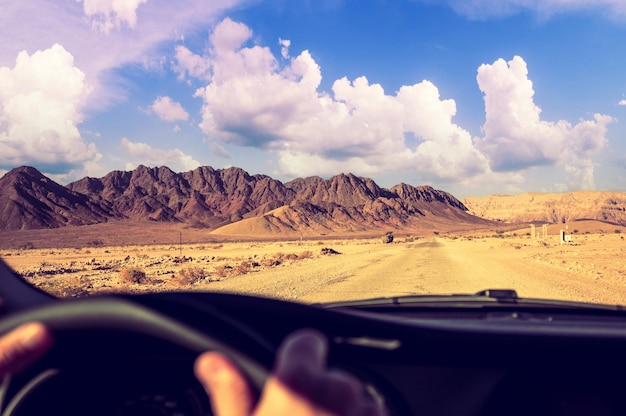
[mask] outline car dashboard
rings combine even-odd
[[[623,353],[626,349],[626,321],[621,314],[592,311],[548,310],[520,311],[514,304],[503,308],[343,307],[328,308],[247,296],[204,293],[169,293],[125,297],[127,299],[163,313],[200,330],[214,333],[270,368],[274,351],[287,334],[301,328],[316,328],[329,338],[329,365],[353,373],[364,382],[366,392],[390,415],[468,415],[484,416],[507,415],[626,415]],[[28,371],[16,379],[10,396],[19,397],[7,414],[26,415],[45,409],[51,414],[131,415],[211,415],[209,402],[191,370],[194,356],[162,349],[146,348],[145,340],[100,333],[87,351],[76,351],[75,367]]]

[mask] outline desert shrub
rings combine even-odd
[[[621,232],[621,230],[619,229],[615,229],[614,232],[616,234],[620,234]]]
[[[273,267],[278,266],[282,263],[279,260],[272,258],[269,259],[263,259],[260,261],[260,265],[264,267]]]
[[[252,265],[249,261],[245,261],[233,267],[233,273],[239,275],[250,273],[252,270]]]
[[[104,246],[104,241],[100,239],[95,239],[88,241],[86,244],[87,247],[91,247],[93,248],[100,247]]]
[[[233,268],[232,266],[228,265],[224,265],[216,267],[213,274],[218,277],[224,277],[228,276]]]
[[[289,261],[293,261],[298,260],[298,255],[294,253],[289,253],[284,255],[283,259]]]
[[[313,253],[310,251],[304,251],[297,255],[299,261],[300,260],[308,259],[313,257]]]
[[[438,231],[433,231],[433,234],[438,235],[441,233]]]
[[[207,276],[204,270],[200,267],[188,267],[178,271],[174,277],[177,283],[184,285],[188,285],[193,284],[205,279]]]
[[[578,234],[579,232],[579,230],[578,229],[574,229],[573,232],[574,234]]]
[[[146,274],[144,271],[136,267],[124,268],[120,273],[120,278],[123,282],[140,284],[147,283],[148,281]]]
[[[321,254],[324,255],[334,255],[341,254],[341,253],[331,248],[326,247],[321,249]]]

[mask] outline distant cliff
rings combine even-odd
[[[561,194],[547,193],[529,193],[518,195],[494,195],[482,197],[470,197],[463,200],[464,205],[475,215],[489,219],[513,223],[534,221],[539,222],[560,223],[572,221],[579,219],[592,219],[610,222],[626,226],[626,192],[592,191],[576,191]]]

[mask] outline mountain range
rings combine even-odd
[[[210,229],[217,233],[236,235],[249,234],[294,234],[317,235],[321,233],[385,230],[435,229],[443,224],[451,227],[490,226],[493,222],[471,215],[463,203],[448,193],[425,186],[397,185],[389,189],[381,188],[371,179],[359,177],[352,174],[342,174],[326,179],[318,177],[301,178],[284,183],[265,175],[251,175],[239,168],[217,169],[205,166],[179,174],[166,167],[152,168],[141,166],[132,171],[113,171],[101,178],[86,177],[63,187],[32,167],[24,166],[11,170],[0,179],[0,231],[62,227],[93,224],[119,220],[146,220],[162,222],[183,222],[192,226]]]

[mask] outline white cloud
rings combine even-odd
[[[187,78],[187,76],[195,78],[204,79],[208,77],[210,73],[210,62],[206,59],[200,56],[193,54],[187,47],[180,45],[175,48],[175,56],[174,58],[175,62],[173,68],[181,80]]]
[[[122,150],[128,155],[134,157],[137,163],[145,164],[151,166],[161,166],[165,165],[176,171],[183,171],[192,170],[200,166],[200,163],[179,149],[157,149],[146,143],[138,142],[132,142],[126,138],[122,138],[120,144]],[[137,166],[131,163],[129,162],[133,166]]]
[[[429,81],[402,87],[393,95],[385,92],[381,85],[370,83],[364,76],[351,81],[345,78],[334,81],[331,93],[320,92],[321,70],[307,50],[281,64],[268,48],[257,45],[246,46],[253,35],[247,26],[225,19],[211,36],[208,55],[193,57],[205,63],[208,84],[195,93],[203,100],[201,128],[210,140],[264,149],[276,153],[283,173],[300,176],[315,174],[326,175],[348,170],[364,175],[403,170],[417,172],[423,180],[465,183],[470,177],[480,181],[490,180],[517,186],[523,181],[522,173],[535,166],[559,166],[565,171],[569,185],[576,188],[593,188],[594,157],[607,145],[606,126],[614,121],[611,117],[597,114],[590,120],[581,120],[575,125],[564,119],[554,122],[541,120],[541,109],[534,103],[534,92],[526,64],[520,56],[507,62],[501,59],[478,69],[477,82],[484,95],[486,119],[483,129],[484,137],[475,137],[453,121],[457,111],[455,100],[441,98],[437,87]]]
[[[622,106],[626,106],[626,99],[623,99],[619,101],[618,104],[618,105]]]
[[[125,83],[114,70],[128,64],[150,65],[162,63],[162,52],[159,48],[164,42],[178,40],[202,24],[209,24],[226,10],[239,6],[252,0],[180,0],[174,1],[110,0],[65,1],[31,0],[2,3],[2,23],[0,27],[0,66],[12,64],[18,53],[25,50],[31,53],[38,50],[45,50],[57,42],[73,55],[77,66],[84,72],[86,79],[95,89],[88,103],[90,109],[101,109],[126,98]],[[92,29],[93,18],[112,28],[108,33]],[[133,30],[123,30],[132,26]],[[113,30],[117,25],[120,30]]]
[[[626,17],[626,3],[622,0],[444,0],[454,9],[458,12],[472,18],[481,19],[496,17],[504,17],[513,15],[523,11],[530,11],[542,18],[546,18],[556,14],[581,10],[588,11],[598,11],[612,18],[622,18]],[[423,0],[427,2],[431,2],[434,0]]]
[[[279,43],[281,46],[281,55],[284,59],[288,59],[290,57],[289,53],[289,49],[291,45],[291,41],[289,40],[284,40],[279,38]]]
[[[12,167],[23,164],[33,164],[50,173],[66,172],[84,163],[96,160],[100,157],[94,144],[84,142],[77,127],[82,122],[85,103],[91,92],[91,88],[86,81],[84,73],[74,65],[74,57],[60,45],[55,45],[50,48],[30,55],[26,52],[22,52],[18,55],[13,68],[0,67],[0,142],[2,150],[0,154],[0,165]]]
[[[471,135],[452,121],[457,109],[454,100],[440,100],[438,89],[428,81],[402,88],[394,95],[386,94],[381,85],[370,84],[364,76],[352,81],[345,78],[333,82],[332,95],[318,91],[322,78],[320,69],[307,50],[281,65],[268,48],[255,45],[245,46],[253,34],[245,25],[225,18],[210,35],[209,55],[193,58],[207,64],[208,85],[195,93],[204,100],[201,127],[208,137],[226,143],[267,149],[278,153],[283,171],[296,175],[329,174],[349,169],[360,174],[372,174],[399,169],[416,170],[425,177],[446,178],[488,171],[487,159],[473,147]]]
[[[162,120],[171,122],[180,120],[185,121],[187,120],[189,116],[180,103],[173,101],[169,97],[165,96],[159,96],[153,103],[150,108]]]
[[[148,0],[76,0],[80,2],[82,1],[85,15],[89,18],[93,29],[107,34],[113,29],[119,29],[124,24],[131,28],[135,28],[137,21],[137,10],[141,4],[146,3]]]
[[[615,120],[608,116],[596,114],[593,120],[582,120],[574,126],[568,121],[562,120],[555,122],[543,121],[540,116],[541,110],[533,101],[534,92],[532,83],[528,78],[527,65],[521,57],[517,56],[507,63],[502,58],[490,65],[484,64],[478,70],[477,80],[479,87],[484,94],[486,121],[483,127],[484,137],[477,140],[477,147],[489,158],[492,168],[497,171],[511,171],[522,170],[533,166],[552,165],[556,164],[564,166],[573,187],[593,188],[593,163],[591,158],[602,150],[607,144],[606,133],[607,125]]]

